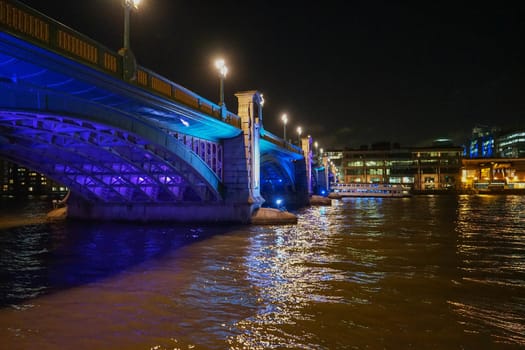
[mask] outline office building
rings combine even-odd
[[[65,193],[68,189],[64,186],[53,181],[41,174],[25,167],[20,166],[14,163],[4,159],[0,159],[0,195],[20,196],[31,195],[60,195]]]
[[[461,158],[462,148],[446,144],[437,144],[427,147],[412,147],[402,148],[397,144],[381,143],[372,145],[371,147],[363,146],[359,149],[349,149],[341,151],[330,151],[326,153],[329,158],[334,155],[341,155],[340,161],[332,162],[336,174],[334,182],[347,183],[389,183],[402,184],[416,191],[444,190],[460,188]]]

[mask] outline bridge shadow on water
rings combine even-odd
[[[142,263],[158,259],[183,247],[208,238],[234,230],[236,226],[176,225],[169,223],[141,224],[98,222],[65,221],[63,222],[36,224],[0,229],[0,307],[22,304],[36,297],[95,282],[113,276],[131,269]]]

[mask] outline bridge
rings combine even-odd
[[[71,194],[68,200],[68,216],[73,218],[107,220],[166,220],[184,222],[235,222],[248,223],[255,210],[279,196],[295,207],[307,205],[312,186],[312,165],[311,138],[304,137],[299,148],[263,129],[262,96],[257,90],[237,92],[238,110],[236,114],[138,64],[125,53],[113,51],[76,31],[15,0],[0,0],[0,156],[35,170],[70,188]]]

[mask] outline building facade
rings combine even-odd
[[[39,173],[6,160],[0,158],[0,195],[18,196],[31,195],[62,195],[68,191],[67,187],[57,183],[49,179],[45,176]]]
[[[507,158],[525,158],[525,131],[517,131],[508,133],[502,135],[497,138],[497,153],[500,157]]]
[[[463,154],[461,179],[463,187],[469,189],[481,190],[488,189],[496,189],[521,190],[525,189],[525,131],[521,130],[503,131],[498,128],[482,127],[478,126],[473,129],[471,138],[464,147]]]
[[[327,152],[327,157],[340,156],[334,160],[330,159],[334,169],[336,182],[345,183],[384,183],[401,184],[416,191],[445,190],[461,188],[460,176],[462,164],[461,159],[462,148],[453,146],[439,146],[402,148],[396,145],[380,144],[362,148]]]
[[[525,158],[466,158],[462,160],[462,170],[461,177],[462,187],[466,189],[482,190],[491,189],[525,190]]]
[[[479,127],[479,126],[473,129],[471,137],[464,146],[463,153],[463,157],[472,159],[479,158],[525,158],[525,131],[521,130],[506,131],[502,131],[498,128]]]

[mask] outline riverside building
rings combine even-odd
[[[49,179],[45,176],[30,169],[18,165],[12,162],[0,158],[0,195],[14,196],[33,195],[61,195],[67,192],[68,188]]]
[[[472,136],[463,148],[463,154],[461,180],[464,188],[471,188],[477,190],[516,190],[521,191],[525,190],[525,130],[520,130],[502,131],[497,128],[491,128],[476,126],[472,132]]]
[[[525,193],[525,129],[503,130],[496,127],[477,126],[473,128],[471,138],[461,147],[453,145],[451,141],[446,139],[438,139],[429,147],[404,147],[386,142],[362,146],[358,149],[333,150],[325,153],[332,175],[332,183],[380,183],[401,184],[416,192],[428,192],[453,190],[498,191]]]
[[[461,188],[460,175],[462,166],[461,161],[462,148],[443,141],[439,141],[428,147],[412,147],[402,148],[398,144],[380,143],[369,146],[362,146],[358,149],[348,149],[341,151],[331,151],[327,152],[328,159],[332,154],[341,156],[336,162],[332,161],[338,175],[335,182],[346,183],[380,183],[401,184],[415,191],[453,190]]]

